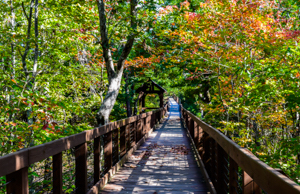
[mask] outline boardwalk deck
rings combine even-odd
[[[159,128],[153,132],[144,144],[133,154],[128,162],[122,167],[120,171],[116,173],[108,184],[103,189],[100,193],[196,193],[203,194],[208,192],[208,189],[205,184],[205,181],[198,167],[191,150],[190,144],[185,132],[182,127],[180,121],[178,104],[172,99],[170,101],[171,105],[169,114],[162,124],[160,124]]]

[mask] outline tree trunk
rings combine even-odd
[[[103,101],[97,114],[97,121],[99,126],[102,125],[109,123],[109,116],[112,110],[117,98],[119,91],[122,77],[123,71],[123,69],[120,70],[120,71],[113,76],[109,77],[109,83],[108,90]]]

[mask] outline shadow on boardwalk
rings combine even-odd
[[[191,152],[188,138],[180,123],[179,111],[177,103],[171,98],[170,105],[171,103],[170,113],[168,113],[168,118],[164,119],[164,122],[160,125],[158,129],[154,131],[143,145],[132,155],[130,159],[119,172],[114,175],[112,179],[104,188],[100,193],[200,193],[207,193],[208,190],[203,177]]]

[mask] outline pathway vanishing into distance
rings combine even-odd
[[[159,128],[154,131],[147,140],[130,158],[121,169],[117,172],[100,193],[150,193],[154,194],[167,193],[193,193],[206,194],[208,191],[204,179],[193,155],[188,138],[184,129],[182,128],[180,120],[179,105],[172,99],[170,99],[171,108],[167,118],[165,118],[163,123],[159,125]]]

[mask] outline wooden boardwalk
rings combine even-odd
[[[180,121],[178,104],[171,98],[171,108],[167,118],[165,118],[163,123],[153,132],[147,140],[131,157],[121,170],[115,174],[111,180],[103,189],[100,193],[179,193],[197,193],[201,194],[208,193],[208,189],[206,186],[205,181],[198,167],[190,147],[190,144],[185,131],[182,127]]]

